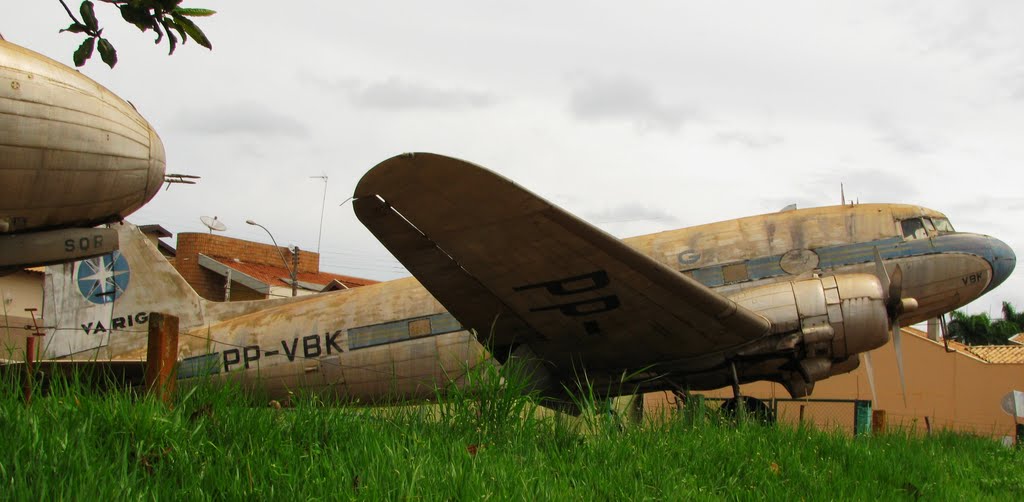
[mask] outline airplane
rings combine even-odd
[[[117,248],[117,231],[93,227],[123,219],[150,200],[164,183],[165,153],[160,137],[132,105],[77,71],[44,56],[0,39],[0,176],[0,276],[26,267],[73,261],[110,253]]]
[[[368,171],[355,188],[354,214],[415,277],[309,296],[229,303],[201,299],[134,225],[114,223],[123,249],[102,259],[48,267],[45,320],[51,327],[43,343],[46,358],[140,364],[145,355],[148,312],[160,312],[180,317],[178,378],[230,379],[280,398],[301,390],[363,403],[398,400],[429,400],[452,383],[459,385],[476,365],[519,361],[528,371],[530,386],[550,408],[572,409],[570,392],[584,380],[602,397],[666,390],[698,391],[734,386],[734,400],[751,399],[739,395],[738,385],[760,379],[781,383],[793,397],[810,396],[816,381],[856,369],[861,355],[888,343],[890,328],[917,323],[964,305],[1001,284],[1015,268],[1015,254],[1006,244],[990,236],[956,231],[943,213],[910,204],[857,204],[789,210],[619,240],[496,173],[467,162],[437,154],[415,153],[392,157]]]

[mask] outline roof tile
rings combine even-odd
[[[270,285],[278,287],[291,287],[287,279],[290,275],[290,271],[285,268],[262,264],[247,263],[224,257],[211,255],[210,258],[214,259],[226,266],[243,273]],[[374,284],[379,281],[325,272],[313,273],[300,272],[297,276],[298,281],[326,286],[333,280],[338,280],[348,287],[355,287]]]

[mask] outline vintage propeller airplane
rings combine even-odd
[[[117,248],[117,231],[94,226],[123,219],[150,200],[164,182],[165,156],[163,144],[153,129],[133,106],[86,76],[60,63],[6,41],[0,40],[0,275],[25,267],[78,260],[110,253]]]
[[[884,345],[899,325],[920,322],[966,304],[1003,282],[1015,267],[1015,255],[1003,242],[988,236],[955,231],[942,213],[912,205],[862,204],[784,211],[619,240],[495,173],[455,158],[420,152],[395,156],[370,169],[356,186],[353,205],[358,218],[416,277],[305,297],[231,303],[210,302],[200,298],[134,226],[114,223],[121,235],[122,252],[83,262],[48,268],[46,358],[139,360],[145,354],[147,313],[156,311],[180,316],[179,379],[207,375],[238,380],[276,395],[301,389],[366,402],[390,399],[430,399],[476,364],[517,358],[530,368],[532,386],[553,406],[567,402],[566,392],[584,378],[603,395],[673,389],[705,390],[761,380],[780,382],[794,396],[809,396],[816,381],[857,368],[859,355]]]

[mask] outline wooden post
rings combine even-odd
[[[35,344],[35,336],[29,335],[26,340],[25,367],[26,371],[23,386],[24,399],[26,404],[30,404],[32,396],[32,387],[34,379],[34,366]]]
[[[147,361],[145,371],[145,384],[147,392],[154,393],[165,403],[169,402],[174,389],[175,382],[173,371],[177,360],[179,320],[176,316],[158,313],[151,313],[149,317],[149,325],[147,355]]]
[[[799,410],[799,423],[802,425],[804,423],[805,411],[805,405],[801,403]]]
[[[885,432],[886,426],[886,414],[885,410],[873,410],[872,415],[872,434],[879,434]]]
[[[32,387],[34,383],[35,375],[36,341],[36,337],[40,337],[44,335],[38,324],[35,314],[37,308],[26,308],[25,311],[31,314],[34,329],[33,333],[28,336],[26,342],[26,351],[25,358],[26,376],[23,388],[25,403],[30,405],[32,394]]]

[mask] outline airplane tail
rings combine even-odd
[[[106,358],[144,356],[147,338],[149,312],[160,312],[177,315],[182,330],[203,324],[207,301],[201,298],[137,226],[123,222],[109,225],[119,232],[120,249],[112,253],[81,261],[46,267],[43,318],[48,329],[42,344],[44,358]]]

